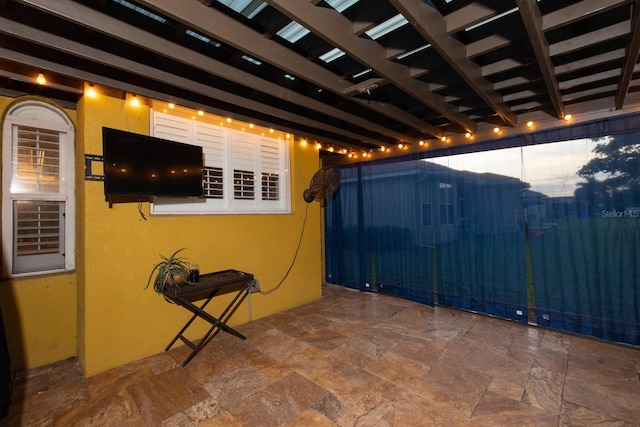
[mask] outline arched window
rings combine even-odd
[[[62,110],[46,102],[29,99],[12,104],[6,113],[3,124],[2,147],[2,237],[3,254],[2,271],[3,277],[73,270],[75,266],[75,176],[74,169],[75,147],[75,136],[73,123]]]

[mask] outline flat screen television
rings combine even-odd
[[[202,147],[115,129],[103,127],[104,193],[108,200],[123,198],[136,200],[147,200],[154,196],[171,197],[201,197],[203,193],[203,154]]]

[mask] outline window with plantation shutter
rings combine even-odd
[[[3,265],[3,276],[14,276],[71,270],[75,267],[75,242],[74,153],[74,128],[67,116],[52,105],[34,100],[29,100],[16,104],[8,110],[3,127],[3,148],[2,243],[4,252],[11,261],[10,265]]]
[[[14,200],[13,206],[14,234],[13,269],[14,273],[22,273],[31,271],[32,259],[39,258],[38,264],[40,268],[51,269],[58,269],[64,267],[64,217],[65,203],[58,201]]]
[[[237,200],[255,200],[255,175],[253,171],[247,171],[234,169],[234,198]]]
[[[262,185],[262,200],[268,200],[275,201],[279,200],[279,177],[277,173],[273,173],[262,172],[262,177],[261,181]]]
[[[264,138],[260,138],[260,162],[261,184],[262,188],[261,195],[263,201],[268,202],[277,203],[280,199],[280,175],[282,166],[281,151],[274,140]]]
[[[204,186],[204,197],[212,199],[224,199],[224,177],[222,168],[210,167],[205,166],[203,174]]]
[[[254,139],[254,135],[234,131],[230,131],[228,135],[230,139],[231,155],[231,163],[233,167],[233,197],[235,201],[234,205],[241,209],[251,209],[255,204],[255,183],[256,153]]]
[[[197,120],[191,120],[154,111],[152,115],[152,131],[154,136],[203,147],[204,162],[203,177],[204,197],[179,199],[171,198],[155,198],[151,208],[152,214],[290,213],[289,154],[289,146],[288,141],[244,131],[234,130]]]
[[[60,131],[41,129],[29,126],[15,126],[15,147],[12,158],[12,172],[11,193],[58,193],[60,189]]]
[[[185,119],[165,114],[158,114],[154,116],[154,137],[161,138],[182,143],[190,143],[190,136],[192,132],[192,127],[193,123]]]
[[[224,170],[226,154],[225,137],[223,130],[219,127],[206,124],[198,123],[193,132],[195,134],[196,144],[203,147],[204,165],[204,197],[210,199],[210,204],[217,203],[219,207],[221,202],[223,203],[225,195],[225,170]]]

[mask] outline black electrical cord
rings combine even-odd
[[[138,204],[138,211],[141,217],[146,221],[147,219],[143,212],[142,211],[142,201],[139,201]]]
[[[305,213],[301,231],[298,243],[294,256],[290,265],[288,269],[285,274],[279,282],[275,287],[267,291],[260,291],[260,295],[267,295],[279,289],[288,276],[294,265],[300,249],[305,229],[308,213],[310,203],[307,203],[306,210],[305,208]]]

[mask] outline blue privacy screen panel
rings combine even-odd
[[[383,292],[431,305],[438,304],[602,338],[609,341],[640,344],[640,115],[630,115],[474,145],[472,153],[469,147],[459,147],[389,160],[341,166],[342,182],[338,191],[325,202],[326,261],[326,281],[366,291]]]

